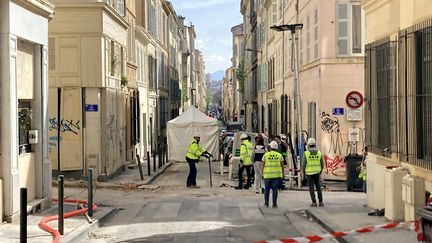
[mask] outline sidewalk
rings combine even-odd
[[[98,207],[93,216],[93,221],[89,223],[87,217],[84,215],[75,216],[64,220],[64,235],[59,242],[66,243],[73,243],[81,241],[105,222],[118,211],[115,207],[111,207],[102,205],[98,205],[98,200],[93,201]],[[152,166],[151,177],[147,173],[147,165],[145,160],[142,164],[144,177],[143,181],[140,180],[139,171],[137,165],[132,169],[128,169],[120,175],[108,182],[94,182],[94,188],[102,188],[124,190],[146,189],[147,186],[167,169],[173,163],[168,163],[156,169],[155,173]],[[38,227],[38,223],[44,218],[48,216],[57,215],[57,203],[52,203],[51,208],[39,213],[29,215],[27,219],[28,223],[27,232],[27,241],[36,243],[48,242],[52,242],[52,236]],[[19,222],[8,224],[0,224],[0,242],[20,242],[20,226]],[[65,196],[67,196],[67,188],[71,187],[87,189],[87,182],[82,180],[76,181],[71,181],[65,180]],[[78,205],[68,204],[65,203],[64,208],[65,213],[76,210]],[[56,180],[53,179],[53,198],[57,197]],[[58,229],[58,221],[54,221],[47,223],[55,229]],[[86,198],[76,198],[72,197],[68,199],[88,199]]]
[[[278,200],[279,208],[283,210],[287,219],[294,223],[295,227],[303,236],[328,234],[337,231],[348,231],[371,226],[386,224],[391,222],[383,216],[369,216],[368,212],[373,209],[363,206],[366,202],[366,194],[362,192],[347,192],[345,182],[324,181],[323,195],[325,207],[310,207],[310,197],[307,187],[295,188],[291,190],[280,191]],[[341,238],[320,241],[323,242],[351,242],[355,243],[360,242],[377,242],[381,243],[394,242],[417,242],[417,233],[408,229],[403,228],[401,229],[392,229],[360,234],[353,236],[348,236]],[[223,177],[217,174],[214,177],[217,185],[223,183],[233,186],[237,185],[237,181],[229,181],[226,172]],[[245,195],[253,194],[255,190],[239,190],[238,194]],[[288,233],[283,238],[289,238],[293,236]],[[259,240],[278,240],[276,239],[256,239]],[[256,195],[262,198],[262,194]]]

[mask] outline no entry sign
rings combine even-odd
[[[355,109],[360,108],[363,104],[363,96],[360,92],[356,91],[352,91],[348,93],[346,97],[346,103],[350,108]]]

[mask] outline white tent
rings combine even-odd
[[[192,105],[189,109],[179,116],[174,119],[169,121],[167,125],[168,153],[168,159],[175,161],[185,161],[186,152],[189,145],[193,138],[194,133],[197,133],[201,135],[200,140],[200,145],[204,148],[216,158],[218,157],[219,151],[219,128],[217,119],[211,118],[206,115],[193,106]]]

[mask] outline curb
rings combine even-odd
[[[118,212],[117,208],[104,207],[106,208],[101,208],[96,212],[95,213],[95,217],[96,219],[90,224],[84,224],[74,229],[68,234],[64,235],[61,239],[61,242],[66,243],[74,243],[79,242],[89,237],[91,233],[95,231],[113,216]]]
[[[314,222],[315,222],[326,231],[329,233],[335,232],[337,230],[332,229],[329,225],[325,223],[314,214],[310,211],[306,209],[304,211],[308,218],[312,218]],[[338,241],[337,242],[344,243],[353,242],[351,241],[347,241],[346,239],[342,238],[335,238],[334,240]]]
[[[154,176],[150,176],[147,180],[144,180],[142,184],[144,185],[148,185],[150,184],[156,179],[168,168],[173,164],[175,163],[171,161],[172,162],[169,162],[162,166],[161,169],[156,172],[157,173],[152,175]]]

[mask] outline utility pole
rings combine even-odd
[[[269,27],[273,30],[278,31],[290,31],[292,39],[291,39],[293,51],[294,71],[295,93],[296,104],[297,126],[297,143],[299,154],[300,162],[304,152],[303,148],[302,133],[302,124],[301,101],[300,94],[299,75],[298,54],[297,49],[296,30],[300,30],[303,28],[303,24],[294,24],[288,25],[283,25]]]

